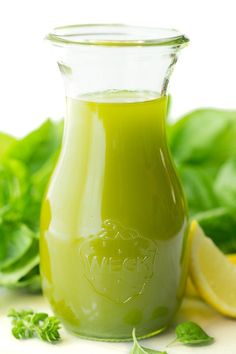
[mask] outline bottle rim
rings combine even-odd
[[[74,25],[62,26],[53,29],[46,37],[47,40],[58,46],[65,46],[84,45],[112,47],[130,47],[163,46],[168,46],[177,48],[186,46],[189,40],[185,35],[174,29],[161,28],[137,26],[122,24],[78,24]]]

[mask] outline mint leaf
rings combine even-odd
[[[168,353],[164,351],[155,350],[147,348],[140,346],[140,345],[137,340],[136,337],[135,333],[135,329],[134,328],[132,332],[133,342],[133,346],[130,352],[130,354],[166,354]]]
[[[193,345],[208,344],[212,343],[214,339],[207,334],[199,325],[191,321],[187,321],[189,322],[185,322],[178,325],[175,330],[176,334],[176,338],[175,342],[177,341],[184,344]]]

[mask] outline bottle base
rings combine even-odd
[[[116,338],[108,337],[98,337],[91,335],[86,335],[71,329],[72,328],[67,328],[69,327],[65,325],[65,327],[69,332],[78,337],[82,339],[97,341],[104,342],[128,342],[133,341],[133,340],[132,336],[128,337],[120,337]],[[137,339],[140,340],[149,338],[159,334],[166,330],[168,326],[166,326],[154,331],[150,333],[145,334],[140,336],[137,335]]]

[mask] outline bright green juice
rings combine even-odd
[[[41,269],[44,292],[48,298],[55,312],[69,329],[81,336],[109,340],[129,340],[134,326],[138,337],[151,335],[164,329],[170,322],[180,303],[185,285],[187,254],[185,245],[187,225],[186,208],[181,187],[175,173],[167,146],[165,132],[166,98],[148,92],[108,91],[101,93],[94,93],[77,99],[67,98],[67,109],[65,131],[61,154],[50,184],[42,209],[41,236]]]

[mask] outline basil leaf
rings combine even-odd
[[[38,241],[35,237],[31,246],[27,252],[17,261],[8,267],[7,267],[0,271],[0,285],[13,288],[17,282],[39,264],[39,250]]]
[[[236,111],[232,111],[215,109],[198,109],[186,115],[174,124],[169,124],[168,129],[168,135],[170,147],[180,176],[187,199],[189,211],[191,217],[198,220],[205,233],[211,238],[223,252],[236,253],[236,139]]]
[[[199,213],[194,215],[194,219],[196,219],[204,230],[204,231],[224,253],[236,253],[236,215],[235,211],[229,208],[221,207],[222,208],[211,209],[207,211]]]
[[[176,334],[176,341],[180,342],[184,344],[195,345],[204,344],[208,344],[212,343],[214,339],[208,335],[207,334],[199,325],[191,321],[187,321],[189,322],[185,322],[178,325],[175,330]]]
[[[32,229],[37,230],[39,229],[39,223],[41,207],[43,197],[51,175],[55,166],[57,160],[59,149],[56,153],[54,152],[41,168],[36,171],[31,177],[30,182],[30,194],[29,204],[24,213],[23,218],[24,222],[28,224]]]
[[[53,153],[57,151],[60,146],[63,126],[63,122],[55,123],[48,119],[45,123],[22,139],[17,141],[16,143],[12,145],[7,154],[8,157],[16,159],[20,161],[25,164],[28,168],[30,174],[32,174],[39,170],[46,162],[50,158]]]
[[[10,285],[8,285],[9,290],[11,288],[18,289],[22,289],[26,290],[30,293],[39,293],[41,289],[41,279],[39,274],[36,274],[36,275],[26,278],[28,279],[18,281],[15,283],[14,284],[12,288],[10,283]],[[37,273],[39,273],[38,267],[35,267],[36,270],[37,268]]]
[[[22,139],[16,139],[4,133],[0,133],[0,286],[4,286],[12,288],[23,288],[32,291],[40,290],[39,264],[38,236],[39,230],[39,219],[42,199],[59,153],[61,144],[63,127],[63,122],[55,123],[48,119],[45,123]]]
[[[223,207],[224,206],[229,207],[233,209],[236,209],[236,158],[235,158],[227,160],[224,165],[223,164],[218,173],[215,180],[214,185],[215,192]]]
[[[200,211],[202,212],[211,209],[215,208],[219,205],[218,200],[214,192],[213,187],[214,180],[207,171],[200,167],[194,166],[196,167],[188,166],[179,166],[179,172],[180,176],[187,198],[190,211],[190,215],[194,215]]]
[[[6,152],[15,141],[16,143],[16,139],[13,137],[7,134],[3,133],[0,132],[0,158],[2,158]]]
[[[11,226],[13,225],[7,224],[0,224],[1,243],[0,252],[0,270],[3,270],[10,266],[16,262],[24,256],[24,255],[29,249],[33,242],[34,234],[26,225],[22,224]],[[1,284],[1,278],[0,281]]]
[[[231,111],[216,109],[198,109],[188,114],[171,126],[169,130],[170,145],[174,158],[177,163],[187,163],[193,164],[200,163],[205,165],[208,169],[210,165],[219,166],[229,158],[236,156],[236,111]]]
[[[135,329],[134,328],[132,332],[133,342],[133,346],[130,352],[130,354],[167,354],[167,352],[160,351],[147,348],[140,346],[140,345],[137,340],[136,337],[135,333]]]
[[[20,216],[25,208],[26,203],[28,199],[29,185],[29,176],[26,168],[21,162],[17,160],[10,159],[0,162],[0,220],[6,219],[12,221],[16,221],[20,220]]]

